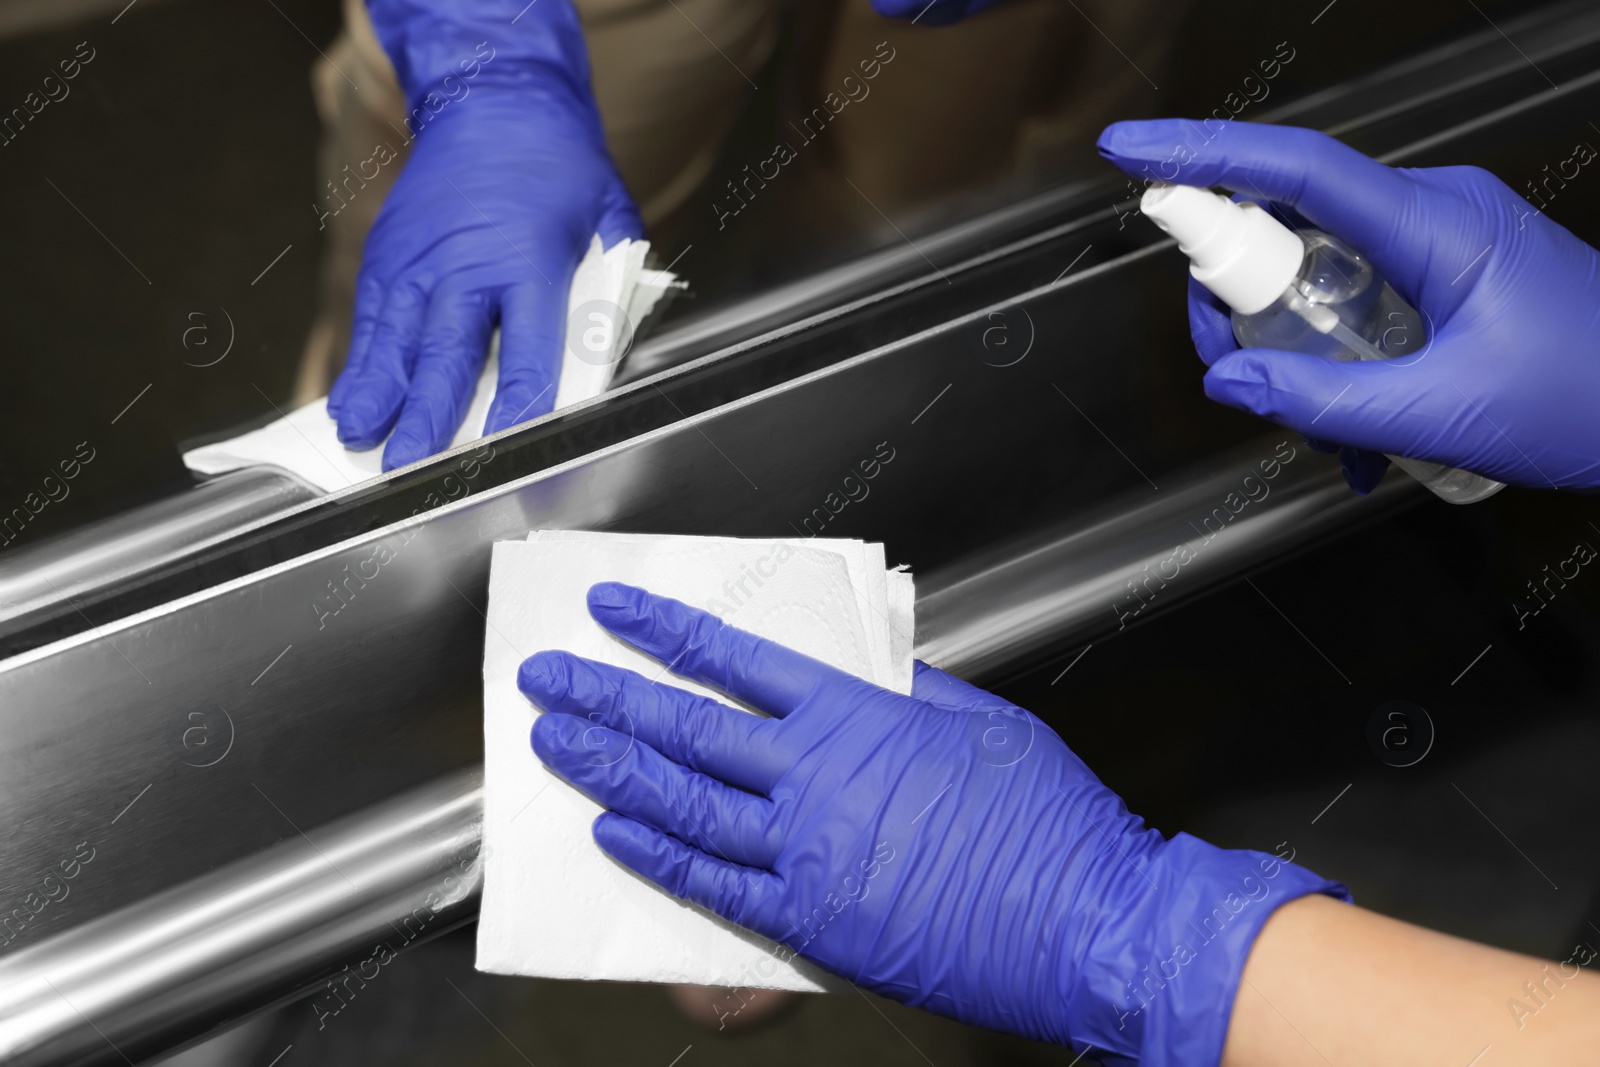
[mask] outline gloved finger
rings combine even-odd
[[[889,18],[909,18],[918,25],[931,26],[947,26],[963,20],[977,11],[989,6],[993,0],[910,0],[872,0],[872,7],[877,14]]]
[[[768,871],[747,868],[715,858],[647,825],[609,811],[599,816],[593,825],[593,836],[602,850],[627,867],[677,896],[699,905],[742,926],[773,937],[767,913],[782,896],[781,881]]]
[[[1409,177],[1315,130],[1234,121],[1202,125],[1187,119],[1118,122],[1105,129],[1097,143],[1102,154],[1130,175],[1200,186],[1219,186],[1292,206],[1314,225],[1344,239],[1373,258],[1393,282],[1406,291],[1417,292],[1423,281],[1414,257],[1387,254],[1402,241],[1425,242],[1433,237],[1427,229],[1399,226],[1415,203],[1417,186]]]
[[[1191,337],[1203,362],[1209,366],[1222,356],[1240,347],[1233,330],[1230,307],[1191,275],[1188,279],[1187,304]],[[1305,221],[1295,212],[1281,208],[1269,202],[1259,205],[1278,214],[1281,220],[1297,231],[1305,228]],[[1257,202],[1255,198],[1235,195],[1234,200]]]
[[[970,712],[1012,707],[1008,702],[961,679],[919,660],[914,663],[912,697],[951,712]]]
[[[603,806],[665,832],[717,858],[747,866],[768,867],[775,861],[782,846],[771,802],[673,762],[637,738],[573,715],[546,712],[535,721],[531,736],[533,750],[549,768]]]
[[[644,228],[637,207],[624,188],[619,185],[611,189],[595,232],[600,236],[603,248],[608,249],[622,239],[638,240],[644,236]]]
[[[553,408],[562,362],[569,277],[548,284],[542,279],[514,287],[504,295],[501,308],[498,385],[483,429],[487,435],[546,414]]]
[[[1238,350],[1239,345],[1233,331],[1230,310],[1223,301],[1191,276],[1188,280],[1187,302],[1191,336],[1202,361],[1209,367],[1222,357]],[[1347,463],[1343,466],[1347,481],[1359,495],[1366,495],[1376,483],[1367,484],[1370,466],[1359,464],[1354,467]],[[1312,436],[1305,436],[1306,445],[1313,450],[1327,454],[1340,453],[1342,445]],[[1300,228],[1304,222],[1295,211],[1279,212],[1290,225]],[[1254,198],[1236,195],[1233,199],[1257,202]],[[1377,473],[1378,480],[1382,478],[1382,466]],[[1349,450],[1354,454],[1360,450]]]
[[[494,302],[490,293],[482,290],[464,290],[448,284],[434,291],[418,345],[418,351],[403,407],[384,451],[383,470],[387,471],[415,462],[446,448],[460,426],[479,380],[493,326]]]
[[[1428,363],[1397,367],[1385,362],[1342,362],[1302,353],[1263,349],[1242,349],[1219,360],[1204,377],[1207,397],[1254,413],[1291,428],[1356,448],[1427,458],[1435,443],[1456,437],[1460,420],[1471,413],[1465,402],[1429,396],[1437,388]]]
[[[351,337],[342,371],[330,390],[326,408],[329,415],[337,419],[351,381],[356,379],[365,363],[371,340],[382,318],[387,290],[383,283],[373,276],[358,278]]]
[[[1339,453],[1339,467],[1346,483],[1359,496],[1364,496],[1377,488],[1389,468],[1389,458],[1379,451],[1373,451],[1352,445],[1343,445],[1327,438],[1306,434],[1306,447],[1324,454]],[[1334,371],[1333,381],[1301,384],[1312,389],[1334,389],[1334,395],[1339,395],[1339,402],[1332,402],[1312,417],[1312,425],[1326,434],[1338,434],[1342,416],[1328,417],[1334,407],[1347,401],[1356,390],[1345,391],[1350,382],[1340,378],[1338,371]],[[1223,368],[1215,387],[1206,375],[1206,394],[1214,398],[1222,398],[1212,392],[1213,388],[1229,390],[1232,395],[1235,391],[1248,393],[1249,388],[1221,382],[1232,382],[1232,378],[1222,378],[1222,374],[1230,374],[1229,368]],[[1244,406],[1247,410],[1276,421],[1284,420],[1232,400],[1221,400],[1236,406]],[[1356,365],[1321,360],[1336,368]],[[1266,352],[1271,357],[1300,354],[1281,354]],[[1280,379],[1291,371],[1279,370]],[[1292,427],[1294,422],[1285,422]]]
[[[402,407],[414,367],[418,345],[428,306],[426,294],[410,283],[401,283],[390,290],[364,352],[347,366],[332,390],[341,398],[336,415],[338,439],[348,448],[363,450],[373,448],[388,436]]]
[[[839,694],[838,705],[848,706],[847,694],[868,683],[785,646],[738,629],[708,613],[669,598],[656,596],[642,589],[615,582],[594,584],[587,597],[591,615],[605,628],[668,666],[674,673],[699,681],[776,717],[786,717],[814,695],[827,691]]]
[[[637,739],[676,762],[750,792],[767,793],[786,767],[764,738],[766,720],[661,682],[652,682],[634,672],[560,651],[543,651],[523,661],[518,673],[518,688],[544,712],[578,716]]]
[[[1339,450],[1341,470],[1348,485],[1359,496],[1364,496],[1373,491],[1382,480],[1391,464],[1388,457],[1381,453],[1343,445]]]
[[[1316,228],[1307,218],[1291,206],[1252,194],[1234,193],[1230,199],[1242,203],[1252,203],[1276,217],[1278,221],[1297,233]]]
[[[1188,282],[1188,312],[1191,336],[1202,361],[1209,366],[1224,355],[1236,350],[1239,346],[1233,331],[1230,311],[1222,301],[1191,276]]]

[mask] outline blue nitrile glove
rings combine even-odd
[[[871,5],[876,12],[884,17],[911,19],[919,25],[942,26],[953,24],[993,5],[998,0],[871,0]]]
[[[1366,450],[1439,462],[1526,487],[1600,487],[1600,255],[1488,172],[1474,167],[1391,169],[1316,131],[1251,124],[1157,120],[1112,124],[1099,139],[1101,153],[1134,177],[1227,188],[1247,197],[1289,205],[1310,223],[1358,248],[1430,324],[1431,342],[1422,354],[1385,362],[1338,362],[1299,353],[1237,348],[1223,304],[1192,284],[1189,316],[1195,341],[1210,369],[1204,378],[1207,395],[1323,439]],[[1366,468],[1351,480],[1359,487],[1382,472],[1382,461],[1362,456]]]
[[[594,823],[595,840],[616,860],[667,889],[786,946],[871,991],[978,1025],[1096,1050],[1092,1056],[1201,1067],[1219,1060],[1241,969],[1254,938],[1274,908],[1306,893],[1346,894],[1342,887],[1262,853],[1221,850],[1182,833],[1169,840],[1142,825],[1040,719],[939,670],[918,663],[912,697],[894,694],[678,602],[621,584],[602,582],[589,591],[589,609],[599,624],[674,670],[774,716],[754,716],[620,669],[554,650],[525,660],[518,685],[544,713],[533,726],[533,748],[550,768],[611,810]]]
[[[461,424],[482,368],[493,327],[501,326],[498,390],[484,429],[490,433],[550,411],[556,393],[571,277],[597,231],[606,245],[643,234],[638,215],[608,153],[592,93],[582,31],[570,0],[484,0],[451,6],[431,0],[370,0],[368,9],[410,104],[407,134],[415,134],[415,144],[367,239],[358,285],[350,357],[328,400],[342,442],[354,449],[374,448],[394,429],[383,454],[387,470],[443,450]]]

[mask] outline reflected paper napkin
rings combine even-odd
[[[665,672],[662,665],[608,634],[588,614],[585,594],[596,581],[624,581],[714,612],[733,625],[783,643],[888,688],[908,694],[911,686],[914,591],[909,573],[886,570],[882,545],[846,540],[762,540],[539,531],[524,542],[499,542],[493,549],[484,668],[485,712],[484,890],[478,929],[478,969],[496,973],[562,978],[671,982],[809,990],[827,989],[830,979],[801,959],[641,879],[602,853],[589,832],[600,807],[546,770],[531,751],[528,734],[538,712],[516,688],[520,661],[538,650],[560,648],[730,703],[719,694]]]
[[[673,273],[643,268],[650,242],[624,240],[605,251],[597,234],[573,277],[568,304],[568,336],[554,402],[555,410],[599,395],[606,390],[634,332],[668,290],[678,284]],[[326,492],[334,492],[381,475],[383,444],[366,451],[347,450],[338,440],[335,421],[327,415],[324,397],[244,435],[189,450],[183,457],[186,466],[197,473],[212,474],[263,464],[284,468]],[[467,413],[449,447],[454,448],[481,437],[497,383],[499,333],[497,329]],[[625,314],[625,323],[597,322],[591,316],[609,308],[621,308]]]

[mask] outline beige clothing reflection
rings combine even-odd
[[[941,197],[1031,172],[1051,172],[1088,145],[1107,121],[1151,113],[1165,59],[1188,0],[1012,0],[953,27],[928,28],[879,17],[865,0],[810,0],[787,9],[792,54],[787,80],[763,91],[781,93],[785,121],[810,113],[886,41],[895,57],[870,84],[870,97],[841,111],[814,145],[802,149],[805,193],[777,225],[795,239],[813,241],[830,230],[877,228]],[[691,205],[689,196],[702,188],[776,47],[786,10],[779,0],[576,0],[590,55],[593,85],[612,155],[649,228],[681,208],[714,216],[718,182]],[[346,28],[311,72],[314,94],[325,132],[318,163],[324,180],[372,154],[374,144],[404,145],[405,102],[361,0],[344,0]],[[363,240],[400,168],[399,161],[385,166],[328,224],[317,315],[296,381],[296,404],[324,395],[344,360]]]
[[[822,101],[883,40],[895,50],[895,60],[873,84],[870,104],[844,108],[822,148],[828,168],[847,178],[888,215],[961,189],[989,184],[1024,170],[1056,169],[1061,155],[1085,149],[1108,122],[1148,111],[1156,101],[1156,82],[1173,37],[1165,29],[1181,18],[1187,2],[1139,0],[1012,0],[960,24],[932,30],[879,17],[864,0],[842,3],[806,100]],[[856,196],[842,181],[844,196]]]

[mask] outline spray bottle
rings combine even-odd
[[[1233,332],[1241,345],[1296,351],[1338,360],[1386,360],[1421,351],[1426,340],[1422,319],[1358,252],[1331,235],[1310,229],[1295,233],[1254,203],[1237,203],[1222,195],[1192,186],[1153,186],[1142,196],[1141,211],[1179,241],[1180,249],[1191,258],[1191,274],[1232,309]],[[1483,500],[1504,488],[1504,483],[1445,465],[1390,455],[1392,462],[1448,503],[1465,504]]]

